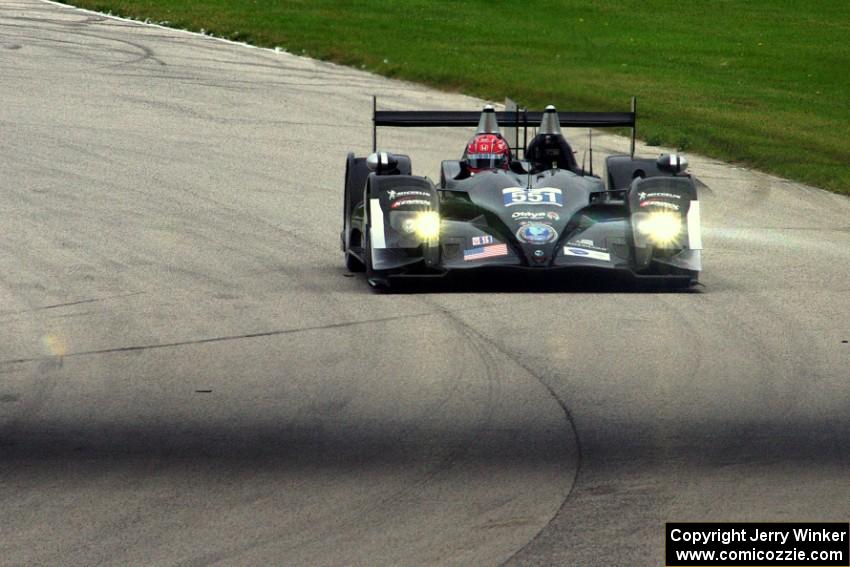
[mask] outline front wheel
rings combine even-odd
[[[348,271],[354,273],[359,273],[365,271],[365,266],[354,254],[350,252],[345,252],[345,266]]]

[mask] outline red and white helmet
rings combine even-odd
[[[469,170],[474,173],[489,169],[508,169],[511,158],[510,148],[505,140],[499,134],[483,133],[474,136],[468,144],[464,153],[463,158]]]

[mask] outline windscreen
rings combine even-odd
[[[467,156],[467,162],[470,168],[475,169],[495,169],[499,168],[503,169],[507,169],[507,157],[503,154],[492,154],[478,153],[476,154],[471,154]]]

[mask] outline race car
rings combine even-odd
[[[505,270],[544,273],[596,270],[627,274],[630,280],[655,282],[665,287],[691,287],[698,282],[701,265],[700,209],[695,182],[686,171],[687,159],[675,154],[664,154],[654,160],[634,157],[636,110],[634,98],[629,112],[559,112],[553,105],[538,113],[520,109],[498,113],[489,104],[480,112],[433,111],[377,111],[373,100],[373,154],[363,157],[347,154],[341,243],[348,271],[365,273],[370,286],[384,291],[400,279],[437,277],[473,270]],[[408,155],[377,150],[377,127],[478,127],[461,159],[442,161],[439,184],[413,173]],[[603,178],[579,165],[561,127],[626,127],[632,130],[631,155],[608,155]],[[514,145],[503,135],[500,126],[513,127]],[[529,142],[527,132],[537,129]]]

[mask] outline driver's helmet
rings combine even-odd
[[[508,169],[511,158],[510,148],[505,140],[498,134],[486,133],[488,134],[476,134],[468,144],[464,153],[463,159],[468,169],[474,173],[489,169]]]

